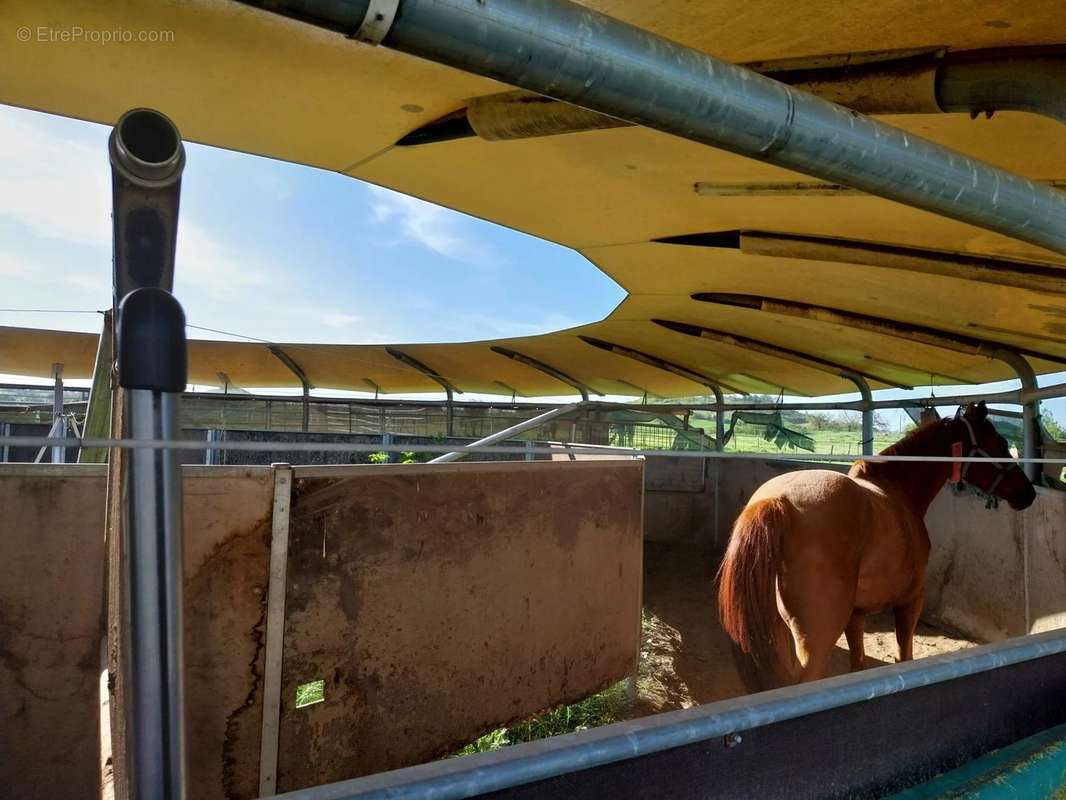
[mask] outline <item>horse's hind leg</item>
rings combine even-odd
[[[923,604],[923,598],[921,595],[909,602],[894,609],[894,613],[898,648],[898,661],[910,661],[913,657],[913,637],[921,612]]]
[[[798,682],[807,682],[821,679],[828,675],[830,655],[847,623],[852,609],[851,599],[842,592],[827,590],[824,580],[817,580],[813,574],[810,581],[797,581],[794,574],[791,581],[782,583],[779,578],[778,606],[791,632],[799,665]]]
[[[858,671],[865,668],[864,640],[864,630],[866,615],[854,611],[845,629],[849,650],[851,671]]]

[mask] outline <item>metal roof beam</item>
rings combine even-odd
[[[824,63],[826,58],[751,63],[743,65],[763,75],[860,112],[872,114],[987,113],[1004,110],[1028,111],[1066,122],[1066,55],[1039,47],[1021,47],[1008,50],[972,51],[964,54],[944,53],[942,47],[864,55],[850,54],[845,63]],[[471,98],[467,107],[425,125],[399,139],[397,146],[421,145],[477,136],[487,141],[510,140],[624,127],[632,124],[531,92],[511,91]]]
[[[603,395],[564,372],[539,360],[510,349],[499,346],[491,346],[490,349],[494,352],[538,370],[575,389],[581,396],[584,402],[588,402],[590,394]]]
[[[449,1],[390,0],[393,17],[373,13],[371,0],[327,3],[292,0],[244,0],[357,39],[376,41],[391,49],[571,103],[593,111],[843,185],[1066,254],[1066,195],[1012,173],[738,66],[723,61],[568,0],[494,0],[490,4]]]
[[[718,395],[723,387],[733,393],[743,395],[748,394],[736,387],[723,382],[716,378],[709,377],[688,368],[658,357],[627,347],[584,335],[578,335],[579,339],[588,344],[607,351],[671,373],[690,381],[709,388]]]
[[[1066,356],[1052,354],[920,325],[817,305],[756,295],[711,292],[692,294],[693,299],[702,302],[754,310],[777,315],[809,320],[856,329],[974,356],[997,358],[996,353],[1006,347],[1019,354],[1066,365]]]
[[[463,394],[462,390],[458,389],[449,381],[432,368],[419,360],[396,348],[390,347],[384,348],[388,354],[405,365],[421,373],[441,386],[450,397],[452,393]]]
[[[901,389],[913,389],[913,386],[903,384],[894,379],[870,373],[777,345],[726,332],[695,325],[666,320],[654,319],[654,323],[673,331],[753,351],[765,355],[793,362],[809,368],[851,379],[846,373],[857,375]]]
[[[898,270],[993,284],[1047,293],[1066,294],[1066,266],[909,246],[897,244],[823,236],[743,230],[727,230],[676,235],[657,238],[655,243],[738,250],[747,255],[830,262]]]
[[[304,370],[296,361],[277,345],[268,345],[268,350],[280,361],[300,380],[302,387],[302,431],[306,433],[309,429],[309,422],[310,412],[309,408],[310,390],[314,387]]]

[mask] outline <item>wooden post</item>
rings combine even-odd
[[[87,438],[104,438],[111,433],[111,424],[113,383],[112,379],[114,359],[113,346],[113,310],[104,311],[104,320],[99,341],[83,431],[83,436]],[[108,459],[108,450],[104,448],[82,448],[79,453],[78,463],[105,463]]]
[[[105,514],[105,544],[107,556],[105,569],[106,609],[107,619],[106,636],[110,723],[110,737],[112,756],[112,776],[115,800],[128,800],[128,776],[125,728],[125,702],[122,678],[124,620],[124,584],[122,578],[122,532],[123,505],[122,498],[123,474],[126,460],[120,447],[109,451]],[[121,437],[124,423],[123,392],[113,392],[111,398],[110,421],[110,434],[113,439]]]

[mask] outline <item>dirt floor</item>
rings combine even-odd
[[[714,592],[715,563],[695,549],[649,543],[645,547],[644,584],[644,636],[637,701],[633,710],[635,716],[672,710],[729,698],[744,694],[743,686],[733,666],[728,638],[719,625]],[[870,667],[896,662],[896,646],[893,622],[890,613],[869,618],[865,638],[866,660]],[[914,643],[915,659],[971,647],[974,642],[921,622]],[[848,648],[842,636],[833,655],[832,663],[833,675],[849,672]]]

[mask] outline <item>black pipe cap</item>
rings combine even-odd
[[[118,371],[119,385],[124,388],[176,393],[184,392],[187,382],[187,352],[184,313],[179,302],[169,291],[156,287],[142,287],[132,291],[123,298],[119,306],[118,345]]]

